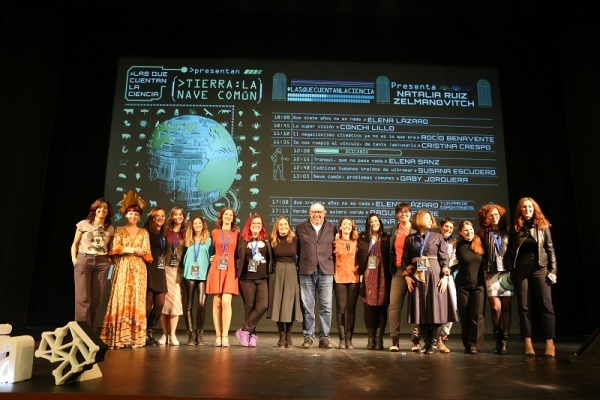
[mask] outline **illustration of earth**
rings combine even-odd
[[[158,182],[159,190],[168,197],[176,204],[184,206],[188,210],[199,210],[211,205],[225,195],[231,186],[237,172],[238,156],[236,147],[232,137],[222,125],[211,119],[195,115],[185,115],[166,120],[154,129],[148,152],[149,156],[150,181]]]

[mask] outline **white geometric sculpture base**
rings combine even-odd
[[[60,364],[53,372],[55,379],[55,384],[60,385],[74,381],[79,381],[97,378],[103,376],[96,364],[95,358],[100,348],[81,328],[77,322],[69,322],[66,327],[58,328],[53,332],[46,332],[42,333],[42,339],[39,348],[35,353],[35,357],[48,359],[51,363],[60,362]],[[69,332],[73,340],[69,342]]]
[[[14,337],[7,336],[12,330],[12,326],[3,323],[0,327],[0,383],[12,383],[30,379],[32,375],[34,347],[34,341],[33,337],[27,335]]]

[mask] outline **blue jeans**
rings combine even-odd
[[[299,275],[301,300],[304,314],[303,329],[304,337],[309,337],[314,340],[315,322],[315,311],[314,313],[316,295],[318,291],[319,307],[320,333],[319,338],[330,337],[329,333],[331,325],[332,309],[333,275],[325,275],[318,266],[317,269],[312,275]]]

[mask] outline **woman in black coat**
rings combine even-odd
[[[389,235],[384,231],[379,215],[371,213],[367,216],[365,231],[359,235],[357,243],[357,256],[358,272],[361,277],[360,295],[363,303],[365,324],[367,328],[368,336],[367,349],[383,350],[383,335],[387,321],[387,310],[389,303],[389,297],[391,278],[389,267],[390,244]]]
[[[520,200],[515,210],[514,229],[512,236],[512,248],[514,260],[514,280],[517,296],[521,333],[525,338],[525,351],[527,356],[536,356],[532,343],[531,311],[531,296],[535,294],[538,306],[542,314],[542,321],[546,342],[545,357],[555,357],[554,339],[555,335],[555,317],[551,293],[551,285],[556,283],[557,264],[550,229],[550,224],[535,201],[527,197]]]
[[[465,353],[475,355],[482,350],[484,335],[484,319],[485,289],[483,273],[483,257],[484,251],[480,237],[476,236],[472,222],[466,220],[459,223],[458,230],[463,240],[458,243],[456,250],[456,256],[458,260],[459,269],[455,279],[457,294],[457,306],[461,323],[462,337]]]
[[[446,244],[441,234],[431,231],[436,225],[433,215],[428,210],[420,210],[415,215],[412,221],[412,228],[418,231],[406,238],[402,260],[402,267],[410,294],[408,304],[408,324],[420,324],[421,333],[425,340],[425,354],[433,354],[438,352],[438,342],[441,332],[441,324],[448,322],[456,322],[458,318],[449,291],[447,291],[448,277],[450,273],[448,252]]]

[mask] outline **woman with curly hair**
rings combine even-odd
[[[105,287],[110,264],[108,253],[115,228],[111,227],[112,208],[107,199],[99,198],[91,204],[87,218],[76,224],[76,230],[74,240],[71,247],[71,256],[74,269],[75,299],[75,321],[86,321],[95,332],[97,324],[97,314],[101,304]]]
[[[185,314],[188,337],[187,346],[200,345],[204,345],[203,336],[203,328],[205,320],[206,294],[206,281],[208,270],[210,263],[210,256],[215,253],[211,238],[208,231],[208,226],[205,219],[198,215],[196,215],[191,218],[186,234],[185,243],[187,250],[184,257],[183,264],[183,284],[185,292]],[[192,315],[194,294],[197,290],[198,298],[196,313],[196,321],[195,330]]]
[[[245,314],[245,321],[243,327],[239,329],[235,333],[241,344],[246,347],[257,347],[256,326],[268,309],[268,278],[272,270],[272,262],[273,258],[271,244],[268,240],[266,229],[263,219],[257,214],[249,218],[241,232],[237,248],[239,264],[237,271],[240,290],[244,304]]]
[[[215,249],[215,254],[211,259],[211,265],[208,273],[206,287],[207,294],[214,295],[213,304],[213,320],[216,334],[215,347],[230,347],[228,336],[232,314],[231,302],[233,296],[238,296],[238,280],[236,270],[236,250],[239,232],[236,226],[236,213],[232,208],[226,207],[221,210],[217,217],[216,228],[212,230],[211,236]]]
[[[266,316],[276,321],[279,335],[278,347],[292,348],[292,341],[291,334],[294,321],[303,322],[303,317],[300,300],[300,292],[297,267],[298,238],[292,230],[286,217],[279,217],[274,224],[270,240],[273,251],[274,265],[269,280],[269,309]]]
[[[514,280],[516,289],[521,331],[525,339],[525,352],[527,356],[536,356],[532,343],[531,311],[530,307],[532,294],[536,296],[537,303],[542,315],[542,321],[546,342],[545,357],[555,357],[554,339],[555,335],[555,317],[551,293],[551,285],[556,283],[557,264],[550,229],[551,225],[542,212],[538,204],[531,198],[525,197],[519,201],[514,214],[514,231],[512,235],[512,248],[515,269],[514,274]]]
[[[511,320],[511,300],[515,293],[511,274],[512,266],[512,261],[508,250],[510,233],[507,220],[506,211],[502,206],[495,204],[486,204],[479,210],[478,215],[480,228],[479,233],[485,253],[484,264],[484,274],[488,298],[491,308],[491,317],[496,344],[494,354],[504,355],[508,354],[508,343]]]
[[[334,288],[337,307],[337,320],[339,339],[339,349],[354,349],[352,339],[355,323],[355,313],[359,290],[359,278],[357,261],[356,257],[357,253],[357,246],[358,232],[354,221],[349,218],[341,218],[338,224],[338,234],[333,243],[333,252],[335,256],[334,275]]]
[[[477,355],[483,348],[484,330],[484,315],[485,293],[483,273],[483,257],[484,251],[480,237],[475,235],[472,222],[466,220],[459,223],[458,230],[463,240],[459,242],[456,248],[456,256],[458,260],[459,269],[455,281],[458,302],[457,306],[460,318],[463,344],[465,348],[465,354]]]

